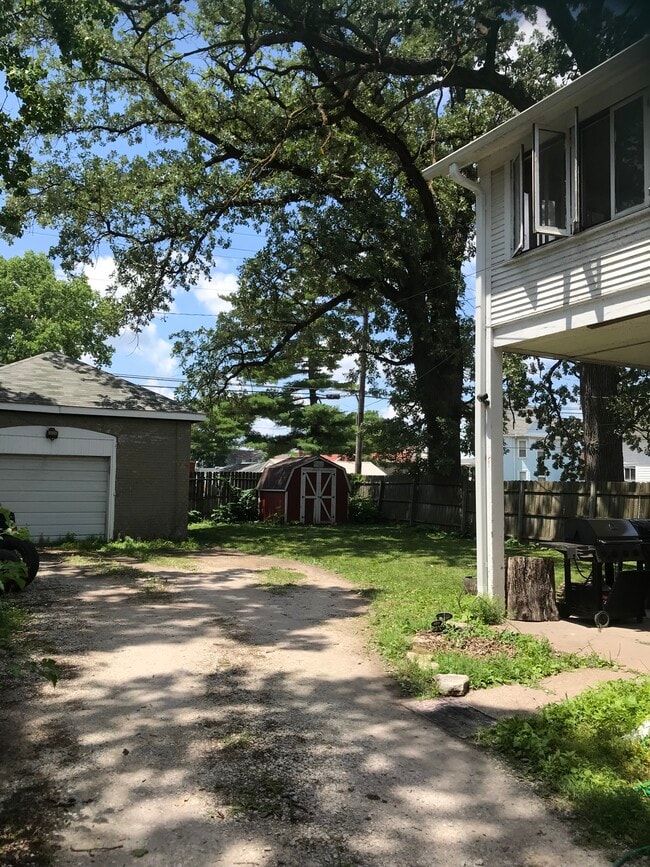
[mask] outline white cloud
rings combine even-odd
[[[342,358],[337,365],[334,371],[334,379],[347,380],[358,363],[358,359],[356,355],[347,355]]]
[[[255,422],[252,428],[257,433],[271,436],[288,434],[290,432],[290,428],[281,426],[270,419],[259,417]]]
[[[226,262],[219,262],[209,278],[201,278],[198,282],[193,294],[197,301],[211,313],[216,315],[231,309],[231,304],[226,298],[238,290],[238,279],[236,274],[229,270]]]
[[[153,369],[152,375],[167,376],[178,375],[178,369],[177,360],[171,357],[172,343],[160,336],[156,322],[150,322],[141,332],[137,333],[128,328],[123,330],[117,338],[112,341],[117,353],[124,357],[140,361],[146,361],[149,369]]]

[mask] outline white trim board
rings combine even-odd
[[[164,412],[148,410],[138,410],[140,411],[83,407],[73,407],[45,404],[0,403],[0,410],[49,414],[115,417],[166,420],[172,420],[198,422],[205,420],[205,414],[201,413],[179,412]]]

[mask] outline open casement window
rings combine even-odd
[[[529,247],[525,242],[525,232],[523,216],[524,203],[523,200],[523,174],[524,150],[522,145],[520,152],[511,164],[512,213],[513,236],[512,243],[512,256],[517,255]]]
[[[543,129],[535,124],[534,129],[533,164],[533,231],[537,233],[558,236],[570,235],[569,214],[570,214],[568,173],[568,137],[566,132]]]
[[[514,256],[542,245],[553,239],[549,236],[539,234],[532,229],[534,224],[533,211],[533,158],[531,149],[526,151],[521,145],[520,152],[511,163],[512,218],[513,222],[512,255]]]

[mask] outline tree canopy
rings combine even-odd
[[[107,341],[118,333],[121,320],[120,304],[109,298],[104,298],[91,289],[85,276],[58,280],[52,262],[43,254],[26,253],[23,257],[0,258],[0,364],[6,364],[47,351],[60,351],[74,358],[88,356],[98,364],[109,365],[114,349]]]
[[[319,320],[348,316],[369,303],[392,336],[383,353],[421,426],[432,469],[445,478],[458,478],[463,372],[468,364],[458,306],[464,287],[460,269],[471,239],[473,204],[466,191],[442,183],[434,190],[422,179],[422,167],[555,88],[558,76],[567,76],[638,37],[648,17],[644,4],[631,2],[623,14],[611,4],[550,0],[539,4],[438,0],[354,0],[338,5],[325,0],[202,0],[173,2],[107,2],[116,17],[91,31],[93,69],[74,62],[47,70],[61,93],[70,94],[64,136],[49,141],[28,188],[9,188],[2,213],[4,226],[16,226],[31,215],[60,231],[57,253],[67,267],[90,260],[102,244],[110,247],[116,263],[116,281],[127,290],[126,309],[136,325],[169,305],[173,286],[192,289],[237,225],[282,226],[282,239],[270,237],[266,264],[277,274],[273,286],[261,270],[244,275],[242,293],[264,292],[252,315],[241,309],[239,321],[218,323],[222,333],[206,336],[216,346],[213,381],[238,375],[293,350],[299,333]],[[524,45],[522,24],[535,21],[538,8],[546,11],[552,26]],[[279,303],[279,317],[269,316],[269,300]],[[291,295],[290,318],[281,299]],[[227,358],[229,337],[236,351]]]

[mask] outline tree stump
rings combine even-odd
[[[555,598],[554,563],[553,559],[517,556],[508,558],[506,564],[506,607],[510,617],[515,620],[528,621],[555,621],[560,620]]]

